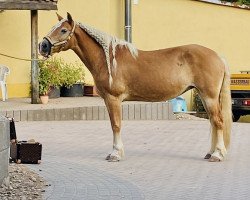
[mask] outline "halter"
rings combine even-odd
[[[73,21],[72,20],[73,24],[73,27],[71,31],[67,37],[62,41],[53,41],[53,39],[51,39],[49,35],[50,35],[50,33],[46,36],[43,38],[46,39],[51,43],[51,52],[53,53],[56,48],[59,48],[59,52],[60,51],[64,48],[67,43],[72,37],[74,33],[76,25],[77,24]]]

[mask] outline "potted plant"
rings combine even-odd
[[[51,84],[50,83],[50,78],[51,74],[49,69],[47,65],[46,66],[43,62],[39,62],[39,79],[38,77],[39,83],[39,93],[41,101],[43,104],[47,104],[49,99],[48,95],[50,88]]]
[[[75,64],[71,64],[64,63],[63,68],[62,66],[61,81],[62,79],[61,96],[64,97],[78,97],[83,96],[83,91],[85,74],[84,71],[82,64],[76,62]]]
[[[51,84],[49,94],[49,98],[59,98],[60,96],[60,88],[62,85],[62,70],[64,63],[64,61],[60,58],[52,58],[47,60],[47,64],[50,70],[51,76]]]
[[[60,91],[59,87],[61,86],[61,76],[62,70],[61,70],[63,62],[61,59],[54,58],[50,58],[45,61],[41,61],[38,63],[39,67],[39,92],[41,101],[45,103],[45,104],[48,103],[49,96],[51,98],[56,98],[60,97]]]

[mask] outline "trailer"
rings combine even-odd
[[[250,115],[250,71],[240,71],[240,74],[232,74],[231,77],[231,91],[232,103],[233,121],[235,122],[239,120],[241,116],[248,115]]]

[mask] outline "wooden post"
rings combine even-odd
[[[38,57],[38,11],[36,10],[31,10],[31,58],[33,59],[37,59]],[[38,75],[39,77],[38,61],[36,60],[32,60],[34,61],[31,61],[31,102],[32,104],[36,104],[39,103],[39,88]]]

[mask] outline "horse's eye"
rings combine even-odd
[[[67,29],[63,29],[62,28],[61,33],[63,33],[63,34],[67,32]]]

